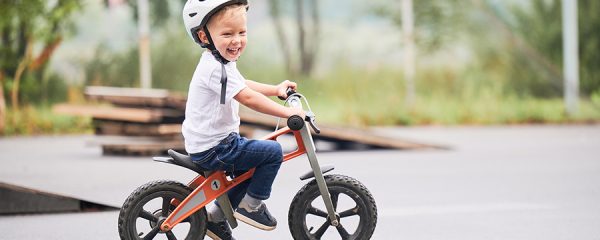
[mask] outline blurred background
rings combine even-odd
[[[323,132],[314,135],[321,165],[336,165],[336,171],[360,180],[377,200],[378,225],[372,239],[598,239],[600,232],[600,71],[600,0],[571,0],[250,0],[248,19],[248,47],[236,65],[246,78],[275,85],[288,78],[299,83],[299,89],[308,99]],[[165,178],[185,183],[197,175],[188,169],[152,162],[148,156],[162,154],[169,148],[183,150],[181,127],[189,82],[203,50],[190,39],[182,23],[183,0],[1,0],[0,9],[0,183],[0,239],[117,239],[118,210],[132,191],[148,181]],[[279,172],[268,207],[284,223],[295,191],[305,184],[296,178],[310,167],[302,160],[288,162]],[[240,133],[259,137],[273,130],[274,117],[265,121],[242,110]],[[242,224],[234,233],[249,239],[290,239],[287,223],[270,232],[262,232]],[[329,228],[327,238],[338,233],[334,228]]]
[[[598,123],[600,115],[600,2],[591,0],[578,1],[574,12],[576,44],[578,82],[574,108],[568,109],[565,103],[565,82],[563,2],[558,0],[501,1],[497,0],[422,0],[406,5],[410,1],[252,0],[248,14],[249,42],[237,66],[247,79],[276,84],[287,78],[300,83],[299,90],[308,97],[321,122],[353,126],[412,125],[480,125],[545,123]],[[51,107],[57,103],[82,103],[85,86],[140,87],[139,6],[137,0],[78,0],[28,1],[10,0],[0,2],[0,87],[0,135],[19,135],[92,132],[92,123],[89,118],[54,114]],[[148,8],[151,75],[150,87],[186,93],[189,82],[202,51],[186,34],[181,19],[181,11],[184,1],[150,0]]]

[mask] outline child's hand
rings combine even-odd
[[[285,100],[288,96],[287,95],[287,89],[290,88],[296,91],[297,87],[297,84],[294,82],[287,80],[286,80],[281,83],[277,85],[277,96],[281,97]]]

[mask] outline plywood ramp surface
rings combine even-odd
[[[423,149],[427,148],[442,149],[447,149],[443,146],[427,144],[378,134],[366,128],[343,126],[336,126],[329,124],[323,124],[316,122],[321,131],[321,134],[313,134],[313,138],[330,141],[353,142],[364,144],[375,147],[397,149]],[[277,125],[277,119],[263,114],[254,113],[249,110],[241,110],[240,114],[242,125],[248,125],[270,130],[274,129]],[[282,119],[279,121],[280,127],[286,126],[286,119]]]

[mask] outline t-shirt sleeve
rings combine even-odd
[[[226,96],[225,98],[227,102],[237,95],[240,91],[246,87],[245,80],[239,71],[231,70],[231,68],[225,68],[227,75],[227,81]],[[212,73],[210,78],[209,85],[210,90],[215,92],[220,98],[221,90],[221,80],[222,70],[220,65],[214,69]]]

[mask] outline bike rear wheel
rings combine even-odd
[[[166,239],[171,240],[180,239],[193,240],[202,239],[206,232],[206,228],[207,216],[204,208],[193,214],[170,231],[164,232],[160,231],[160,225],[176,207],[171,204],[174,198],[179,202],[183,201],[191,192],[188,187],[178,182],[172,181],[155,181],[146,184],[135,190],[126,200],[122,207],[119,215],[118,224],[119,235],[122,240],[133,240]]]
[[[351,240],[360,239],[370,239],[376,226],[377,220],[377,211],[375,201],[371,194],[365,186],[357,180],[347,176],[339,175],[328,175],[324,176],[339,222],[339,226],[332,226],[328,218],[328,215],[315,179],[304,186],[296,195],[291,204],[288,217],[288,222],[291,233],[294,239],[298,240],[331,239],[347,239]]]

